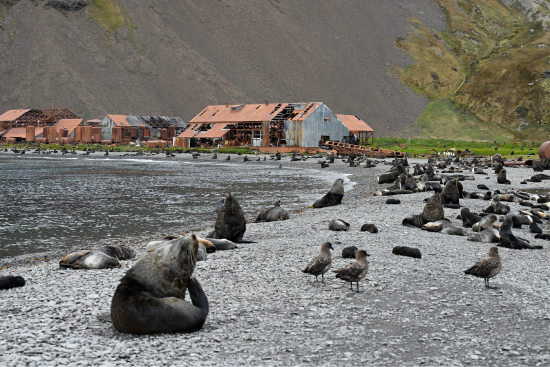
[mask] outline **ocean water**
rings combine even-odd
[[[220,161],[191,161],[144,157],[129,159],[125,157],[58,156],[18,155],[1,154],[0,162],[0,258],[32,253],[70,249],[159,234],[192,230],[214,224],[216,216],[213,212],[216,202],[230,192],[236,197],[249,219],[278,200],[285,209],[292,210],[311,205],[314,200],[326,193],[336,178],[345,178],[347,189],[352,185],[343,175],[321,172],[313,169],[279,168],[279,161],[253,162],[246,165]]]

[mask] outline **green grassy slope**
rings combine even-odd
[[[414,17],[410,19],[411,31],[406,38],[398,38],[395,44],[415,58],[415,64],[394,69],[400,80],[416,92],[424,95],[432,101],[426,110],[410,128],[403,132],[404,136],[460,139],[471,140],[521,140],[530,139],[538,141],[548,140],[550,129],[550,72],[545,74],[550,68],[550,34],[537,19],[536,14],[532,15],[533,21],[526,20],[522,8],[508,7],[496,0],[464,1],[444,0],[438,2],[445,15],[448,27],[446,31],[440,32],[426,27]]]

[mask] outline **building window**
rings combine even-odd
[[[326,121],[330,122],[331,121],[331,117],[330,116],[326,116],[325,118],[324,116],[324,121]]]

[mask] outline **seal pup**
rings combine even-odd
[[[469,208],[462,208],[460,214],[460,218],[463,222],[463,226],[466,227],[470,228],[475,224],[479,222],[482,218],[482,217],[476,214],[470,212]]]
[[[260,222],[269,222],[274,221],[289,220],[289,212],[283,209],[280,205],[280,200],[277,200],[274,207],[261,211],[255,219],[255,223]]]
[[[425,224],[422,228],[431,232],[439,232],[445,234],[454,235],[467,236],[468,234],[466,230],[454,226],[449,222],[445,220],[441,220],[436,222],[429,222]]]
[[[489,251],[489,257],[483,259],[478,261],[475,265],[468,269],[464,271],[465,274],[474,276],[485,279],[485,285],[487,288],[491,288],[489,285],[489,279],[496,276],[500,271],[502,266],[501,259],[498,253],[498,247],[491,247]]]
[[[511,183],[506,177],[506,171],[507,170],[503,169],[498,173],[497,180],[497,182],[500,184],[511,184]]]
[[[496,221],[497,220],[497,216],[493,214],[492,214],[482,217],[482,219],[477,223],[476,223],[472,226],[472,230],[475,232],[480,232],[484,230],[490,229]]]
[[[221,239],[227,239],[233,242],[239,243],[243,243],[243,236],[246,230],[246,221],[243,210],[235,198],[230,193],[226,196],[224,204],[218,214],[215,224],[215,229],[207,235],[208,238]]]
[[[491,229],[486,229],[482,231],[474,233],[469,235],[467,239],[469,241],[477,242],[490,243],[498,243],[500,240],[500,238],[498,230],[493,228],[489,228]]]
[[[237,247],[235,243],[226,239],[221,239],[205,238],[214,245],[217,251],[234,249]]]
[[[365,223],[367,224],[363,224],[360,230],[360,231],[374,233],[378,233],[378,229],[374,224],[370,223]]]
[[[302,272],[308,274],[315,275],[317,283],[318,281],[318,275],[322,275],[322,281],[324,284],[324,274],[331,268],[332,264],[332,260],[330,250],[333,249],[331,242],[324,242],[321,246],[319,254],[313,258]]]
[[[341,219],[332,219],[329,223],[328,229],[334,231],[348,231],[350,224]]]
[[[157,247],[152,251],[145,254],[125,275],[118,286],[113,297],[111,307],[111,319],[115,328],[119,331],[127,333],[140,334],[187,332],[199,330],[204,323],[209,311],[208,300],[198,280],[191,277],[196,265],[196,256],[199,246],[199,242],[195,234],[176,239],[171,245]],[[192,303],[185,301],[185,290],[189,291]]]
[[[356,254],[356,260],[350,263],[344,267],[334,271],[336,273],[336,277],[345,281],[349,282],[352,290],[353,290],[353,282],[357,283],[357,292],[359,292],[359,281],[365,277],[368,271],[368,265],[367,256],[369,256],[365,250],[359,250]]]
[[[386,200],[386,204],[401,204],[400,200],[399,199],[395,199],[391,198]]]
[[[115,245],[113,246],[107,246],[99,248],[98,250],[106,254],[119,260],[127,260],[135,257],[136,255],[135,251],[133,249],[125,247]]]
[[[23,287],[26,283],[24,278],[20,276],[3,276],[1,277],[0,278],[0,290],[5,290],[17,287]]]
[[[396,255],[405,256],[415,258],[421,258],[421,253],[419,249],[405,246],[396,246],[392,249],[392,253]]]
[[[537,234],[533,237],[539,239],[550,240],[550,234]],[[542,248],[541,246],[540,248]]]
[[[312,208],[321,208],[330,206],[339,205],[343,198],[344,194],[344,190],[343,179],[337,178],[333,184],[329,192],[323,197],[315,201]]]
[[[456,179],[452,179],[446,183],[441,193],[441,199],[443,204],[459,204],[459,199],[463,197],[463,187],[461,183]]]
[[[355,258],[358,250],[359,249],[355,246],[347,246],[349,247],[345,247],[342,251],[342,257],[345,258]]]
[[[94,250],[92,251],[81,251],[72,253],[64,257],[59,263],[61,268],[82,269],[102,269],[117,268],[121,267],[119,260],[114,257],[108,255],[101,251]]]

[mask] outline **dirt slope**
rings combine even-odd
[[[408,55],[394,45],[396,38],[408,34],[408,16],[415,16],[426,26],[443,29],[446,19],[432,0],[389,1],[385,0],[223,0],[217,1],[179,0],[104,0],[86,1],[0,0],[0,110],[19,108],[48,108],[52,102],[87,118],[101,118],[107,113],[125,113],[180,116],[187,121],[207,105],[215,103],[247,103],[268,101],[324,101],[335,112],[358,115],[374,127],[377,136],[389,135],[414,122],[427,105],[428,100],[412,91],[391,74],[395,66],[403,66],[412,62]],[[63,7],[63,3],[85,6],[78,10]]]

